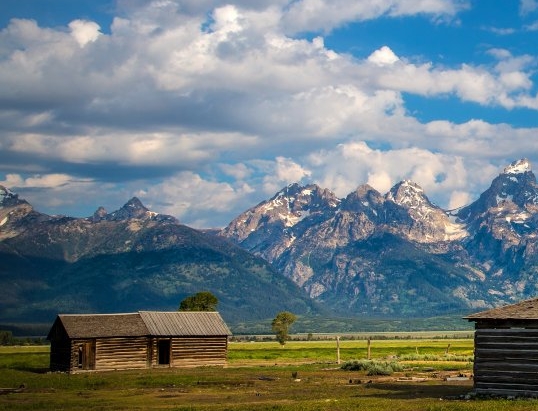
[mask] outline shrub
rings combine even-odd
[[[390,375],[394,372],[402,371],[403,369],[401,365],[396,362],[377,361],[367,360],[362,360],[358,361],[356,360],[354,361],[347,362],[340,367],[345,370],[352,371],[366,371],[368,375]]]

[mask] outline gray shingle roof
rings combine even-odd
[[[177,335],[186,336],[206,336],[231,335],[230,331],[218,312],[191,312],[187,311],[179,312],[159,312],[141,311],[140,314],[148,329],[150,335],[157,336],[173,336]]]
[[[214,336],[231,335],[230,331],[218,312],[161,312],[143,311],[136,313],[114,314],[59,314],[53,328],[58,322],[62,324],[69,338],[95,338],[118,337],[150,336]]]
[[[148,334],[147,328],[138,313],[130,313],[128,314],[60,314],[58,317],[70,338],[88,338],[111,337],[121,337],[142,336]]]
[[[464,317],[466,319],[472,321],[489,319],[502,320],[538,320],[538,298],[526,300],[513,305],[509,305],[492,309],[481,312]]]

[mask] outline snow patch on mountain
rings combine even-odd
[[[309,210],[305,210],[305,211],[293,213],[285,214],[279,214],[279,218],[283,221],[284,221],[284,225],[287,227],[292,227],[294,226],[310,215],[310,211]]]
[[[507,222],[511,222],[519,224],[522,224],[526,222],[531,216],[529,213],[525,212],[518,212],[520,213],[516,213],[509,215],[506,216],[505,219]]]
[[[4,206],[6,201],[6,200],[15,198],[18,196],[15,194],[7,188],[3,186],[0,185],[0,206]]]
[[[406,208],[416,211],[419,217],[424,217],[433,212],[433,208],[428,199],[425,197],[423,189],[417,184],[409,180],[405,180],[394,186],[387,194],[386,198],[391,201]]]
[[[524,158],[513,162],[508,166],[504,168],[504,174],[520,174],[531,171],[531,165],[528,159]]]
[[[498,205],[506,201],[513,201],[513,195],[509,195],[503,192],[504,193],[500,193],[500,195],[496,195],[496,201],[497,205]]]
[[[450,221],[444,225],[445,241],[450,241],[463,239],[469,235],[469,233],[466,228],[466,225],[464,224],[454,222]]]

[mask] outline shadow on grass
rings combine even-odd
[[[17,366],[9,367],[15,370],[25,372],[37,374],[45,374],[49,372],[51,370],[47,367],[48,368],[42,367],[32,367],[26,366],[20,365],[22,366]]]
[[[12,352],[0,355],[0,370],[14,370],[22,372],[27,372],[36,374],[42,374],[49,371],[49,354],[45,352]]]
[[[467,394],[472,391],[472,385],[435,384],[435,385],[399,383],[371,383],[365,385],[365,388],[372,390],[371,394],[361,394],[371,397],[379,397],[391,399],[416,399],[439,398],[447,399],[454,398]]]
[[[35,374],[45,374],[49,372],[50,368],[46,366],[36,364],[34,365],[24,363],[20,362],[14,362],[6,366],[0,366],[0,373],[9,370],[14,370],[22,372],[30,373]]]

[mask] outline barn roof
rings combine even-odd
[[[138,313],[130,313],[126,314],[59,314],[54,326],[59,320],[70,338],[88,338],[111,337],[119,337],[142,336],[148,334],[147,328]]]
[[[191,312],[187,311],[179,312],[163,312],[141,311],[140,314],[148,329],[150,335],[157,336],[172,336],[176,335],[187,336],[204,336],[231,335],[230,331],[218,312]]]
[[[534,299],[525,300],[518,303],[488,310],[464,317],[470,321],[489,320],[538,320],[538,298],[532,298]]]
[[[118,337],[153,336],[210,336],[231,335],[230,331],[218,312],[159,312],[143,311],[136,313],[114,314],[59,314],[50,331],[48,338],[51,339],[55,330],[62,326],[69,338],[95,338]]]

